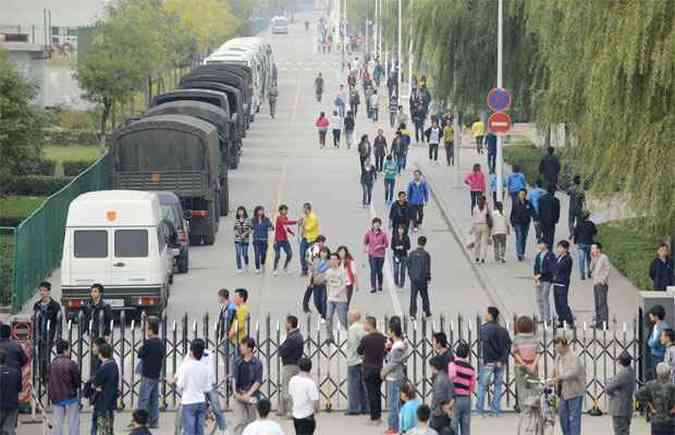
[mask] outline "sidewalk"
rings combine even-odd
[[[464,176],[470,172],[474,163],[480,163],[483,168],[487,168],[487,153],[479,155],[471,144],[471,138],[465,135],[462,140],[459,162],[459,175],[457,167],[448,167],[445,162],[445,152],[442,146],[439,152],[439,160],[436,164],[429,161],[426,144],[412,145],[408,160],[421,169],[432,187],[433,198],[444,212],[458,242],[466,244],[471,226],[469,190],[463,183]],[[491,246],[488,247],[487,263],[483,265],[474,265],[496,304],[510,317],[515,314],[536,314],[536,307],[532,275],[533,259],[536,254],[536,243],[533,225],[530,226],[525,262],[518,262],[515,253],[514,231],[507,239],[507,264],[495,264]],[[627,322],[629,327],[636,314],[636,307],[638,303],[638,289],[613,267],[609,282],[609,299],[610,321]],[[570,293],[570,304],[577,318],[577,322],[579,326],[592,322],[594,313],[594,303],[591,279],[581,281],[577,262],[577,250],[573,246],[571,252],[574,263]],[[561,214],[560,221],[556,228],[556,240],[568,239],[568,210],[569,196],[558,191],[557,196],[561,204]],[[597,224],[612,213],[597,213],[590,218]],[[510,201],[507,194],[505,202],[506,213],[510,213]],[[506,176],[510,168],[505,166]],[[473,259],[468,257],[469,261],[473,263]]]
[[[348,417],[339,412],[329,413],[321,412],[317,418],[317,429],[314,435],[367,435],[382,434],[386,429],[386,413],[382,416],[383,423],[378,426],[373,426],[368,423],[366,416]],[[496,434],[517,434],[519,414],[505,413],[500,418],[488,417],[481,418],[477,417],[472,418],[472,433],[481,435]],[[609,433],[611,429],[611,416],[593,417],[585,414],[582,418],[582,434],[594,434]],[[172,435],[174,431],[175,412],[162,412],[160,416],[160,429],[150,430],[154,435]],[[128,434],[125,429],[131,417],[131,413],[126,412],[116,414],[115,423],[115,434]],[[630,434],[639,435],[649,434],[649,429],[643,418],[636,415],[633,420]],[[38,435],[42,433],[42,425],[37,424],[19,425],[17,432],[21,435]],[[87,413],[80,416],[81,425],[80,434],[90,434],[91,414]],[[292,422],[288,420],[279,421],[278,417],[272,415],[271,419],[279,422],[286,435],[291,435],[295,433]],[[230,429],[232,428],[233,418],[233,413],[226,413],[226,418]],[[501,428],[495,431],[495,425]]]

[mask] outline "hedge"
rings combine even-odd
[[[55,171],[56,162],[52,160],[44,159],[40,159],[38,160],[25,163],[21,169],[21,172],[25,175],[32,175],[53,176]]]
[[[46,144],[57,145],[84,144],[82,145],[94,145],[98,144],[97,132],[92,130],[69,129],[57,128],[52,128],[46,130]]]
[[[82,172],[87,168],[95,163],[95,161],[83,160],[77,161],[65,161],[62,163],[65,177],[71,176],[73,177],[78,175]]]
[[[15,195],[38,196],[49,196],[61,189],[71,181],[73,177],[54,177],[35,175],[28,175],[13,178],[7,181],[7,185],[2,188],[8,194]]]
[[[518,164],[526,177],[529,185],[533,186],[539,175],[538,168],[543,155],[542,151],[537,148],[533,145],[511,145],[503,147],[504,159],[505,161],[512,165]]]

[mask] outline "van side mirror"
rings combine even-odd
[[[189,220],[192,218],[192,211],[190,210],[185,210],[183,213],[183,215],[184,219]]]

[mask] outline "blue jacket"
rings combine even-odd
[[[267,241],[269,236],[269,232],[274,228],[272,223],[270,219],[266,216],[260,221],[254,217],[251,221],[252,232],[254,241]]]
[[[417,185],[413,180],[408,184],[407,191],[408,202],[413,205],[423,205],[429,201],[429,190],[426,181],[422,180]]]
[[[509,193],[514,193],[527,188],[527,181],[523,173],[519,172],[514,172],[508,177],[507,181],[508,189]]]
[[[538,216],[539,212],[539,200],[543,195],[547,193],[545,190],[539,187],[535,187],[534,189],[528,192],[527,199],[534,209],[535,212]]]
[[[96,412],[109,411],[115,410],[117,406],[119,382],[119,373],[117,363],[113,360],[109,360],[100,365],[95,374],[94,383],[95,387],[100,388],[101,391],[97,393],[94,405]]]
[[[663,321],[657,326],[654,326],[648,340],[648,346],[650,349],[650,353],[655,357],[663,359],[666,351],[665,347],[661,344],[660,340],[661,332],[666,329],[669,329],[670,327],[667,322]]]
[[[422,404],[421,400],[417,399],[413,399],[407,401],[401,408],[399,414],[399,433],[403,434],[414,429],[417,424],[417,410]]]

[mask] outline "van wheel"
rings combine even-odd
[[[187,273],[189,269],[189,253],[187,250],[184,254],[179,256],[177,262],[177,268],[179,273]]]

